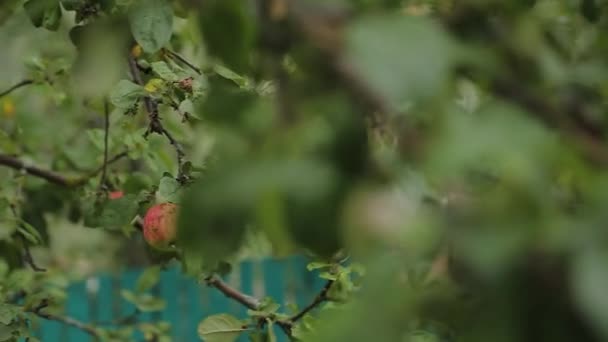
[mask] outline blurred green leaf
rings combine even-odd
[[[239,0],[213,0],[206,1],[200,9],[201,19],[200,24],[206,47],[211,55],[217,57],[230,68],[238,72],[242,72],[248,70],[250,56],[255,42],[256,32],[255,22],[253,17],[249,11],[247,4]]]
[[[55,32],[59,27],[62,14],[60,5],[58,0],[28,0],[24,5],[25,10],[35,27],[42,27]]]
[[[448,37],[436,24],[429,19],[399,15],[368,15],[358,19],[347,28],[347,60],[373,88],[389,101],[396,108],[406,101],[429,97],[441,91],[447,79],[447,75],[453,61],[453,54]]]
[[[147,268],[139,277],[136,284],[135,291],[140,294],[149,290],[153,287],[159,282],[160,278],[160,267],[156,266],[152,266]]]
[[[606,338],[608,337],[608,329],[604,323],[608,318],[608,298],[604,295],[606,287],[608,286],[608,270],[605,263],[608,262],[608,253],[592,249],[589,250],[582,252],[575,258],[574,271],[570,280],[572,284],[578,307],[583,311],[585,315],[598,331]]]
[[[131,8],[129,12],[129,21],[133,35],[138,44],[148,53],[155,53],[168,43],[172,35],[173,27],[173,9],[167,0],[138,0]]]

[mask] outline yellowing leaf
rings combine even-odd
[[[16,110],[15,104],[14,103],[11,98],[6,98],[2,103],[2,112],[4,117],[9,119],[14,117]]]
[[[161,79],[156,78],[149,80],[148,83],[147,83],[144,88],[146,92],[151,93],[153,93],[158,92],[163,85],[163,80]]]
[[[137,44],[132,48],[131,53],[133,57],[138,58],[142,55],[143,51],[142,47],[139,45]]]

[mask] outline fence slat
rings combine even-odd
[[[135,291],[135,286],[141,270],[128,270],[123,272],[120,278],[120,286],[121,290]],[[121,319],[131,315],[135,312],[136,306],[129,302],[121,298],[120,313],[121,313],[120,317],[115,318]],[[143,334],[140,332],[136,332],[134,337],[137,342],[143,340]]]
[[[69,289],[69,294],[66,305],[66,312],[68,316],[83,322],[90,322],[89,316],[88,299],[84,282],[80,282],[71,285]],[[90,336],[85,332],[79,329],[72,327],[68,327],[68,335],[67,339],[70,341],[76,341],[87,342],[91,341]]]
[[[185,282],[185,292],[187,295],[187,314],[185,317],[187,321],[188,332],[187,337],[188,337],[187,341],[199,341],[197,330],[198,323],[203,319],[206,311],[205,304],[201,298],[201,293],[203,293],[204,289],[203,285],[201,285],[194,279],[189,279],[189,281]]]
[[[161,282],[160,286],[162,299],[163,297],[166,301],[166,305],[165,309],[161,314],[162,320],[172,323],[172,335],[175,340],[177,340],[178,332],[174,323],[176,323],[180,318],[177,300],[178,292],[177,282],[178,282],[178,268],[169,268],[171,269],[161,272]]]
[[[264,260],[263,265],[264,284],[265,288],[266,297],[271,297],[276,303],[283,304],[285,297],[285,282],[284,284],[285,274],[284,267],[285,263],[282,261],[270,259],[268,260]],[[281,330],[278,326],[274,326],[273,329],[278,341],[281,342],[287,341],[285,334]],[[283,306],[280,310],[284,310]]]
[[[247,261],[240,264],[240,287],[242,292],[249,295],[253,294],[254,291],[253,286],[254,279],[253,272],[253,266],[251,262]],[[241,305],[239,313],[239,318],[243,318],[247,317],[247,308]]]

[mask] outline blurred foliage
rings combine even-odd
[[[123,298],[142,311],[160,310],[165,303],[147,292],[158,280],[158,269],[177,258],[186,273],[208,281],[214,273],[224,274],[243,258],[304,253],[316,258],[310,269],[321,268],[328,285],[310,312],[266,299],[252,309],[245,321],[224,314],[205,318],[198,328],[204,341],[233,341],[244,332],[253,341],[274,341],[276,325],[299,341],[607,341],[608,235],[604,228],[608,198],[607,99],[608,3],[600,0],[356,0],[213,0],[7,0],[0,2],[0,190],[0,341],[15,341],[32,333],[27,321],[60,314],[65,285],[76,276],[134,264],[151,266],[140,279],[136,291],[122,291]],[[149,207],[159,202],[180,204],[175,252],[161,253],[144,244],[136,225]],[[94,330],[103,341],[130,341],[134,329],[143,332],[148,340],[168,341],[165,322]],[[125,192],[120,199],[109,199],[109,191]],[[36,264],[49,270],[35,273]]]

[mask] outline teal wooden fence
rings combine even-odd
[[[197,324],[207,316],[219,313],[229,313],[242,318],[246,318],[246,309],[239,304],[227,298],[217,290],[197,283],[195,279],[186,277],[175,267],[162,272],[159,284],[152,292],[164,299],[168,305],[160,312],[138,314],[139,321],[152,321],[163,320],[172,323],[172,336],[174,341],[185,342],[201,341],[197,333]],[[231,275],[225,279],[228,283],[246,293],[255,295],[259,298],[269,296],[279,303],[296,303],[300,308],[311,301],[324,283],[313,273],[306,270],[307,259],[298,256],[282,259],[270,259],[258,261],[247,261],[237,265]],[[136,307],[121,298],[120,289],[133,289],[136,281],[142,270],[130,270],[118,275],[103,275],[73,284],[69,287],[65,309],[66,315],[84,322],[110,322],[133,313]],[[82,331],[57,322],[42,321],[38,336],[44,342],[93,342],[92,338]],[[132,341],[144,341],[143,336],[134,336]],[[277,330],[279,341],[286,341],[285,337]]]

